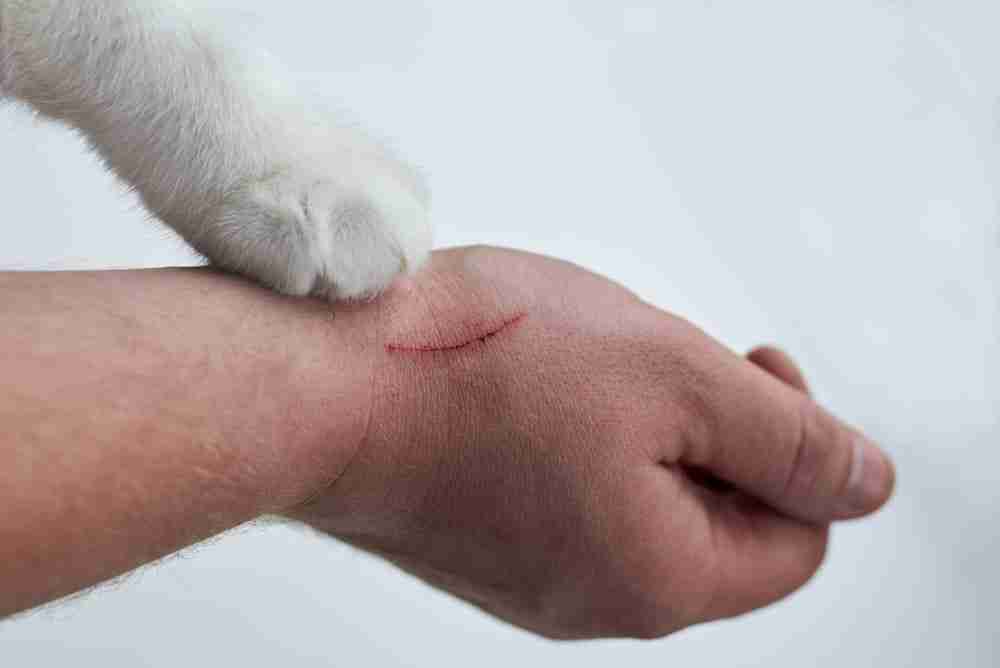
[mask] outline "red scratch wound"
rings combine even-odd
[[[482,343],[519,323],[526,317],[527,313],[522,313],[505,321],[486,332],[470,339],[456,344],[438,345],[413,345],[390,343],[385,346],[386,352],[418,352],[416,353],[451,351],[461,349],[477,343]]]

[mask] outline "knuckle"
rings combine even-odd
[[[660,610],[646,610],[643,614],[632,621],[629,627],[623,634],[627,637],[643,640],[653,640],[665,637],[677,631],[679,626],[673,615]]]
[[[795,414],[796,422],[793,432],[794,444],[792,448],[793,455],[783,485],[782,496],[786,498],[813,491],[821,470],[820,449],[817,445],[819,436],[815,413],[807,403],[801,403]]]
[[[630,634],[630,637],[641,640],[654,640],[662,638],[670,634],[674,630],[659,622],[654,622],[649,624],[639,627],[634,634]]]
[[[811,498],[817,495],[839,498],[849,484],[851,451],[849,435],[829,416],[819,407],[808,401],[803,401],[796,413],[797,423],[792,457],[782,492],[784,498]]]
[[[810,542],[809,548],[804,559],[811,574],[819,570],[826,558],[828,547],[829,533],[825,529],[817,534],[816,538]]]
[[[795,583],[796,589],[808,582],[818,571],[825,560],[828,546],[828,533],[826,529],[814,531],[812,535],[802,541],[801,551],[799,555],[796,571],[798,575]]]
[[[625,599],[629,604],[625,607],[631,612],[627,616],[619,617],[619,623],[623,625],[618,630],[617,635],[646,640],[662,638],[673,633],[687,625],[677,607],[678,593],[670,591],[663,581],[649,583],[641,592],[635,592]]]

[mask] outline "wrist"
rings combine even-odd
[[[351,459],[336,478],[336,485],[329,485],[303,503],[284,513],[317,529],[343,537],[363,535],[370,527],[394,513],[411,493],[418,497],[423,475],[433,479],[433,462],[441,455],[466,446],[473,435],[476,405],[470,394],[485,384],[500,394],[516,390],[511,386],[510,359],[486,344],[496,336],[505,336],[521,328],[526,313],[525,300],[516,293],[496,291],[492,279],[477,268],[473,251],[438,251],[416,279],[400,281],[375,303],[344,317],[364,319],[365,349],[370,356],[365,413],[367,417]]]
[[[301,519],[302,509],[332,488],[366,443],[380,374],[385,324],[388,313],[381,302],[358,305],[338,305],[334,307],[317,302],[317,317],[296,328],[294,344],[299,350],[287,361],[283,374],[288,380],[287,391],[281,395],[278,409],[263,428],[272,430],[276,460],[271,463],[277,482],[263,512]]]

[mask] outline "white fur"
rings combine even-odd
[[[228,44],[220,30],[179,2],[167,0],[0,0],[0,94],[26,102],[43,115],[79,128],[110,168],[138,191],[147,208],[215,263],[289,294],[321,294],[332,299],[368,297],[381,291],[401,271],[414,271],[427,256],[432,239],[427,213],[428,195],[419,175],[361,132],[338,124],[288,87],[279,70],[263,56]]]

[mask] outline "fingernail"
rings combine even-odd
[[[874,511],[885,501],[893,481],[892,469],[887,458],[877,445],[860,436],[855,442],[847,488],[846,511],[852,514]]]

